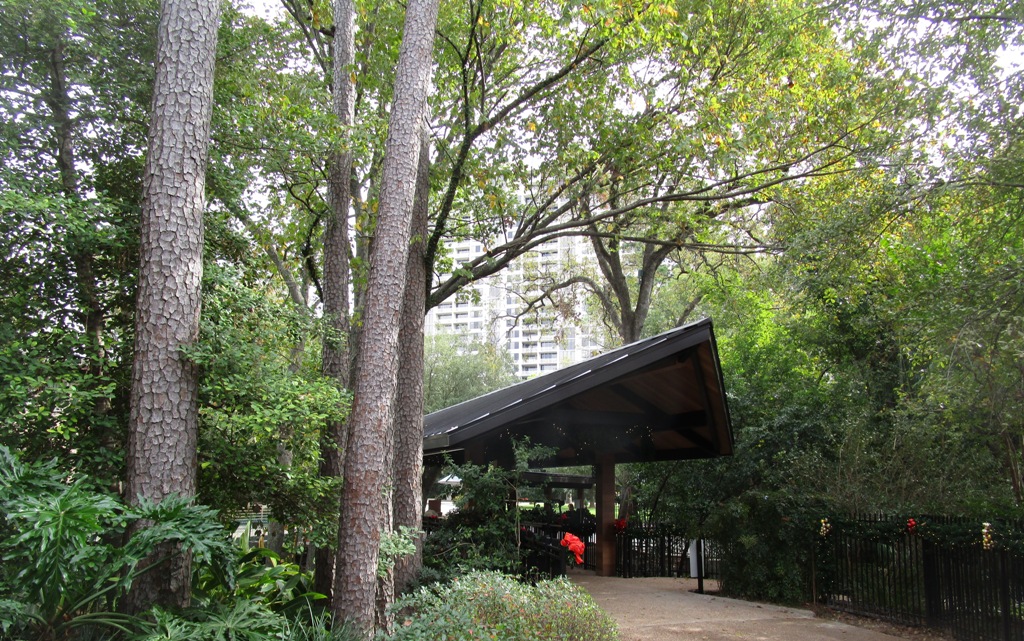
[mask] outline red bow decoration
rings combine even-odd
[[[576,536],[570,533],[565,533],[561,541],[561,545],[568,548],[569,551],[575,555],[576,563],[581,565],[584,561],[582,556],[585,550],[585,544]]]

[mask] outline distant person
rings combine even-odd
[[[570,503],[566,515],[566,529],[570,532],[579,536],[582,529],[582,513],[576,509],[574,504]]]

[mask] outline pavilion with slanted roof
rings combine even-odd
[[[441,465],[446,456],[457,463],[469,462],[510,467],[514,464],[514,442],[527,438],[531,444],[552,447],[556,454],[541,463],[544,467],[594,465],[597,511],[596,574],[609,577],[615,573],[614,509],[615,505],[614,467],[617,463],[680,460],[732,455],[733,440],[721,369],[711,319],[706,319],[631,344],[565,368],[429,414],[424,419],[424,465]]]

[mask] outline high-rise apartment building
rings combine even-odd
[[[494,276],[469,285],[457,296],[449,299],[428,312],[425,330],[428,335],[447,333],[463,336],[471,340],[495,344],[509,353],[520,378],[527,379],[589,358],[604,350],[593,324],[586,322],[587,315],[583,305],[584,296],[575,297],[566,292],[560,292],[558,308],[549,301],[526,312],[527,307],[546,287],[579,266],[594,265],[592,251],[585,238],[565,237],[551,240],[537,247]],[[451,246],[451,256],[456,264],[469,261],[486,251],[480,241],[462,241]]]

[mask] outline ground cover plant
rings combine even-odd
[[[619,638],[614,622],[598,607],[587,593],[564,578],[542,581],[533,585],[520,582],[510,576],[495,572],[481,571],[467,574],[446,584],[423,588],[399,600],[393,609],[396,615],[394,633],[387,638],[396,641],[466,641],[477,640],[538,641],[555,640],[612,641]]]
[[[245,537],[235,546],[214,510],[173,496],[156,505],[146,502],[131,508],[96,485],[89,477],[67,473],[53,463],[25,463],[0,445],[0,604],[0,639],[23,640],[78,639],[211,639],[340,640],[353,637],[347,625],[331,625],[330,617],[317,607],[318,595],[309,591],[310,576],[265,548],[250,548]],[[162,571],[162,563],[146,567],[139,563],[157,547],[171,541],[193,552],[195,576],[192,608],[177,612],[156,608],[134,616],[124,612],[120,604],[135,580],[147,571]],[[151,523],[125,542],[124,531],[139,518]]]
[[[0,574],[0,632],[13,638],[66,639],[77,629],[90,628],[125,632],[136,629],[142,619],[120,612],[119,605],[134,581],[148,571],[161,571],[160,563],[144,566],[141,562],[162,545],[171,543],[191,552],[197,563],[219,568],[219,572],[231,572],[227,565],[231,552],[225,532],[211,509],[171,496],[158,505],[145,501],[132,508],[95,486],[88,477],[68,475],[52,463],[24,464],[5,447],[0,446],[0,551],[4,560]],[[139,519],[150,523],[125,542],[124,532]]]

